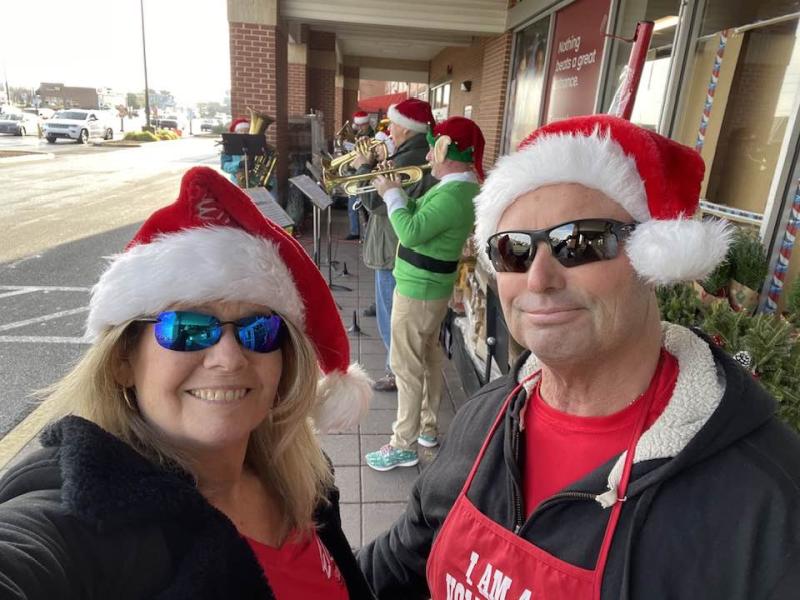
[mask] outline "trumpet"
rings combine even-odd
[[[376,177],[381,175],[398,181],[402,187],[410,186],[420,181],[424,176],[426,171],[430,170],[431,165],[397,167],[386,169],[379,169],[359,175],[331,177],[329,172],[323,170],[322,184],[329,195],[335,187],[342,186],[343,191],[349,196],[365,194],[375,192],[377,188],[370,182]],[[362,185],[365,181],[368,185]]]
[[[356,148],[349,153],[330,159],[322,158],[322,169],[324,173],[327,172],[328,177],[344,177],[350,168],[350,164],[360,155],[365,156],[374,151],[377,156],[379,162],[387,159],[389,154],[388,146],[383,141],[362,137],[356,143]]]

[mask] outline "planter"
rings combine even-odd
[[[739,312],[744,311],[750,314],[753,314],[758,305],[759,294],[757,290],[754,290],[742,284],[734,279],[731,282],[729,288],[729,299],[732,307]]]
[[[715,295],[707,292],[699,282],[694,281],[692,285],[697,296],[703,306],[707,307],[724,302],[729,302],[723,288],[721,295]]]

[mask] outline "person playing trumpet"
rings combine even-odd
[[[396,281],[391,318],[390,366],[395,376],[398,390],[398,409],[391,440],[380,449],[365,456],[368,466],[379,471],[417,465],[418,457],[414,443],[430,448],[438,445],[437,413],[441,397],[443,352],[438,343],[439,332],[456,279],[458,263],[464,243],[471,234],[475,219],[473,199],[479,192],[479,180],[483,179],[482,159],[485,141],[480,128],[470,119],[456,115],[428,130],[427,139],[430,149],[427,154],[432,175],[441,181],[418,199],[410,198],[396,181],[380,175],[372,182],[386,204],[390,221],[399,240],[393,274]]]
[[[353,119],[352,119],[356,148],[364,148],[366,143],[374,137],[375,133],[371,125],[369,115],[364,111],[358,111],[353,114]],[[358,200],[358,196],[354,195],[348,197],[349,233],[345,240],[358,240],[361,236],[359,216],[356,204]]]
[[[391,336],[392,299],[395,287],[393,272],[398,239],[391,224],[385,203],[377,192],[360,194],[361,204],[369,214],[364,236],[363,258],[365,265],[375,271],[375,308],[372,314],[377,317],[378,329],[387,351],[386,374],[375,382],[374,389],[378,391],[393,391],[397,390],[395,378],[389,363]],[[427,163],[428,145],[425,134],[435,122],[429,103],[412,98],[391,106],[388,112],[391,122],[389,129],[393,145],[398,149],[388,157],[392,167],[422,166]],[[417,199],[424,195],[436,182],[431,173],[426,173],[420,181],[404,189],[409,198]],[[368,173],[376,167],[378,160],[375,151],[360,155],[353,161],[359,175]]]

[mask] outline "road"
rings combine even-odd
[[[177,194],[176,182],[188,167],[199,164],[218,165],[213,138],[190,137],[182,140],[145,144],[138,148],[100,147],[61,143],[44,147],[59,147],[60,152],[52,160],[5,164],[0,159],[0,223],[4,238],[0,245],[0,263],[28,256],[59,244],[79,239],[142,220],[156,208]]]
[[[190,166],[219,164],[213,139],[199,137],[144,145],[138,148],[102,148],[64,144],[52,160],[6,164],[0,159],[0,386],[0,470],[5,462],[9,440],[30,422],[36,414],[26,418],[37,406],[32,394],[65,373],[86,347],[82,337],[90,290],[105,265],[105,256],[121,251],[140,223],[155,209],[173,201],[177,195],[181,176]],[[0,149],[9,147],[3,138]]]

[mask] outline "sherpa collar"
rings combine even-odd
[[[636,448],[634,463],[655,459],[673,458],[681,452],[707,422],[718,407],[725,392],[725,383],[720,379],[712,352],[708,344],[689,330],[680,326],[664,322],[662,326],[664,348],[678,360],[679,372],[674,391],[664,411],[656,421],[641,437]],[[627,452],[623,452],[608,475],[609,491],[597,497],[598,502],[605,507],[613,505],[617,498],[616,491],[619,484]],[[516,381],[521,381],[538,370],[538,361],[532,353],[519,370]],[[528,395],[538,381],[537,377],[525,384]]]

